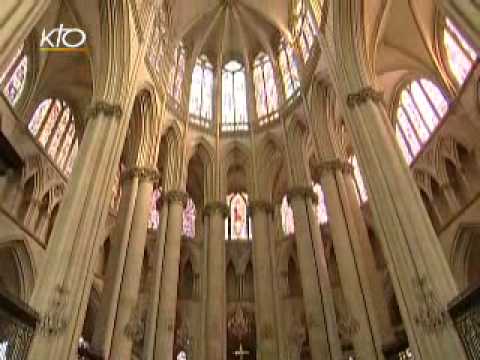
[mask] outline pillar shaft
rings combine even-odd
[[[166,233],[165,253],[163,263],[160,298],[158,310],[157,329],[154,353],[155,353],[154,360],[170,359],[173,353],[173,349],[175,332],[175,321],[177,305],[177,294],[179,275],[181,240],[182,218],[183,209],[187,199],[187,194],[179,191],[171,191],[166,196],[169,205]]]
[[[225,216],[229,213],[225,204],[220,202],[214,202],[207,205],[205,209],[206,217],[209,221],[209,237],[207,243],[207,282],[205,331],[206,351],[205,359],[225,359],[227,342],[226,335],[227,331],[226,326],[226,286],[225,245]]]
[[[324,249],[319,230],[318,223],[314,214],[308,188],[297,188],[290,190],[288,197],[294,216],[296,244],[302,285],[308,335],[310,345],[312,360],[340,359],[342,354],[335,316],[333,296],[329,281]]]
[[[253,217],[253,253],[255,280],[256,321],[257,329],[257,356],[261,359],[270,360],[278,360],[278,353],[277,323],[275,315],[275,301],[273,283],[273,271],[270,257],[269,218],[269,212],[273,212],[273,207],[269,204],[263,201],[252,201],[251,206]]]
[[[383,359],[382,346],[374,310],[374,306],[367,273],[365,267],[365,260],[360,249],[360,241],[369,239],[360,239],[354,221],[343,180],[343,175],[341,169],[341,163],[334,163],[340,166],[334,166],[330,163],[325,163],[321,177],[321,184],[326,199],[326,203],[336,260],[341,283],[347,307],[346,311],[349,330],[355,349],[356,354],[363,359]]]
[[[147,233],[148,222],[153,186],[152,179],[145,178],[141,178],[139,182],[138,194],[135,205],[135,210],[133,216],[129,242],[126,256],[116,314],[114,321],[114,325],[112,342],[109,359],[126,359],[130,357],[134,340],[135,340],[135,333],[138,329],[131,328],[140,315],[137,302],[138,301],[142,269]]]

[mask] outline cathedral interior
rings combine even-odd
[[[0,8],[0,360],[79,360],[453,360],[480,359],[480,1],[469,0],[2,0]]]

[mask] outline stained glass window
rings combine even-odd
[[[190,95],[190,104],[189,106],[190,118],[192,122],[208,127],[211,124],[213,112],[213,68],[206,56],[201,56],[197,61],[193,71]]]
[[[153,190],[151,199],[150,212],[148,222],[148,228],[151,229],[157,229],[159,225],[160,220],[160,216],[159,201],[162,195],[162,189],[161,187],[157,187]]]
[[[319,223],[322,224],[327,223],[328,219],[327,211],[326,207],[324,194],[322,190],[321,186],[319,183],[315,183],[314,185],[313,183],[313,189],[318,198],[318,202],[316,206],[316,212],[318,220]]]
[[[421,79],[410,82],[403,90],[400,95],[396,116],[397,120],[396,129],[397,140],[404,155],[409,165],[415,158],[429,139],[441,121],[448,109],[448,103],[441,91],[435,84],[426,79]]]
[[[353,172],[357,194],[358,200],[362,203],[366,202],[368,200],[368,196],[366,188],[360,168],[356,156],[351,156],[349,160],[350,163],[353,167]]]
[[[78,142],[75,131],[75,120],[71,109],[66,102],[56,99],[46,99],[39,104],[28,124],[28,128],[32,134],[43,147],[49,156],[66,175],[70,174],[72,169],[74,160],[78,150]]]
[[[254,66],[253,75],[255,90],[256,104],[258,116],[260,119],[272,114],[278,109],[278,99],[276,86],[272,62],[268,56],[262,53],[257,56]],[[262,119],[259,123],[263,124]]]
[[[281,208],[282,226],[283,230],[286,235],[289,235],[294,233],[294,222],[293,211],[289,204],[286,196],[285,195],[282,201]]]
[[[280,69],[282,76],[286,97],[289,98],[299,88],[300,84],[299,76],[297,66],[295,61],[292,47],[284,39],[280,48],[279,53],[279,63]]]
[[[305,0],[297,0],[294,13],[294,19],[293,32],[294,36],[300,47],[302,56],[305,63],[309,58],[311,49],[313,45],[315,37],[317,34],[316,27],[313,18],[312,14],[309,10]]]
[[[185,52],[182,42],[174,50],[173,58],[173,62],[170,81],[170,94],[177,102],[181,102],[182,90],[182,86],[184,77],[185,65]]]
[[[4,95],[12,106],[16,104],[20,97],[24,88],[27,74],[28,62],[28,58],[24,51],[23,45],[16,53],[4,72],[0,75],[0,85]]]
[[[248,130],[248,119],[246,103],[246,86],[245,71],[243,67],[239,62],[233,60],[225,65],[222,76],[222,131],[229,131]]]
[[[192,199],[188,198],[186,207],[185,208],[183,212],[183,235],[188,236],[186,237],[194,238],[195,236],[195,230],[196,210],[195,205]]]
[[[227,201],[230,211],[229,215],[226,220],[225,226],[226,232],[226,240],[251,239],[251,220],[248,211],[248,195],[244,193],[233,193],[227,196]]]
[[[461,33],[452,22],[450,19],[446,18],[446,23],[444,28],[443,39],[449,66],[455,78],[460,85],[464,82],[470,71],[474,62],[478,55]]]

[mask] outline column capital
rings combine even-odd
[[[178,190],[173,190],[166,193],[165,196],[166,202],[167,200],[169,204],[171,203],[178,202],[182,204],[184,208],[187,205],[188,195],[186,192]]]
[[[249,209],[251,210],[252,214],[257,210],[259,210],[263,211],[267,213],[273,213],[274,211],[274,207],[270,202],[263,200],[254,200],[249,202]]]
[[[223,216],[225,218],[227,217],[229,213],[229,209],[225,202],[219,201],[213,201],[208,203],[207,203],[204,208],[204,215],[208,215],[208,216],[216,212],[220,212]]]
[[[347,104],[350,109],[363,104],[370,100],[376,103],[379,103],[383,101],[383,92],[377,91],[373,87],[369,86],[361,89],[355,93],[350,93],[347,97]]]
[[[322,161],[317,165],[318,172],[321,176],[326,172],[343,171],[341,172],[348,173],[353,173],[353,166],[347,161],[338,158],[334,158],[336,159],[333,159]]]
[[[102,114],[106,117],[113,117],[120,118],[123,113],[121,106],[117,104],[111,104],[107,102],[103,101],[98,101],[90,106],[87,110],[85,116],[86,120],[97,117],[98,115]]]
[[[293,199],[297,197],[301,197],[304,199],[310,198],[314,203],[318,203],[318,197],[316,193],[314,191],[312,187],[304,186],[295,186],[288,190],[286,194],[287,196],[287,200],[290,204]]]
[[[148,181],[154,183],[158,181],[159,177],[159,173],[157,169],[145,167],[133,167],[129,169],[128,169],[124,175],[123,178],[125,179],[130,179],[135,177],[139,178],[140,181]]]

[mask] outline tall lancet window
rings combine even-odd
[[[310,52],[317,34],[315,23],[311,11],[309,11],[308,6],[305,0],[297,0],[294,11],[294,20],[293,33],[295,38],[298,42],[302,55],[304,62],[307,62],[310,56]]]
[[[397,140],[408,163],[411,163],[422,149],[425,144],[430,138],[433,132],[439,124],[448,109],[448,102],[440,89],[433,83],[426,79],[420,79],[412,82],[407,85],[400,94],[398,106],[396,112],[396,134]]]
[[[260,53],[255,60],[253,74],[256,99],[256,105],[258,116],[261,125],[267,122],[264,118],[268,118],[278,110],[278,99],[273,67],[271,60],[266,54]]]
[[[364,203],[368,200],[368,196],[366,188],[360,168],[356,156],[352,156],[348,159],[353,168],[353,172],[356,190],[357,190],[357,198],[362,205]]]
[[[154,229],[154,230],[158,228],[160,221],[160,202],[162,194],[162,187],[160,186],[156,186],[153,191],[152,194],[150,205],[150,212],[148,222],[148,228],[150,229]]]
[[[222,131],[230,132],[233,131],[243,131],[248,130],[248,119],[246,101],[246,86],[245,71],[243,65],[236,61],[232,60],[224,66],[222,77]]]
[[[283,80],[286,97],[288,98],[300,87],[300,82],[297,65],[296,64],[292,47],[284,40],[280,46],[279,55],[279,65]]]
[[[281,207],[282,227],[285,234],[288,235],[293,234],[295,229],[294,226],[294,222],[293,211],[288,202],[287,196],[284,196],[283,200],[282,201]]]
[[[24,46],[21,46],[17,51],[5,70],[0,77],[0,85],[4,95],[12,106],[16,104],[20,97],[25,87],[27,72],[28,62],[28,58],[24,51]]]
[[[450,19],[446,18],[443,36],[443,40],[446,52],[449,67],[452,73],[459,84],[462,85],[471,70],[472,66],[478,55],[461,33],[455,26]]]
[[[185,50],[181,42],[175,49],[173,53],[172,60],[172,68],[170,73],[169,86],[170,95],[179,103],[181,102],[182,90],[183,81],[184,77],[185,65]]]
[[[246,240],[251,239],[251,219],[248,212],[248,195],[244,193],[232,193],[226,197],[227,203],[229,207],[229,215],[225,221],[225,236],[227,240]]]
[[[183,232],[182,230],[183,235],[188,237],[190,238],[194,238],[195,236],[195,228],[196,212],[196,208],[194,203],[192,199],[189,197],[187,201],[187,204],[183,212],[183,226],[182,224]]]
[[[67,175],[71,174],[74,160],[78,151],[78,141],[75,130],[75,119],[72,111],[66,102],[58,99],[46,99],[39,104],[32,117],[28,125],[29,130],[39,143],[44,147],[46,152],[59,169]]]
[[[197,59],[196,64],[193,71],[190,95],[190,105],[189,103],[190,120],[195,123],[207,127],[211,126],[213,111],[213,81],[214,77],[213,72],[213,67],[206,56],[203,55]]]

